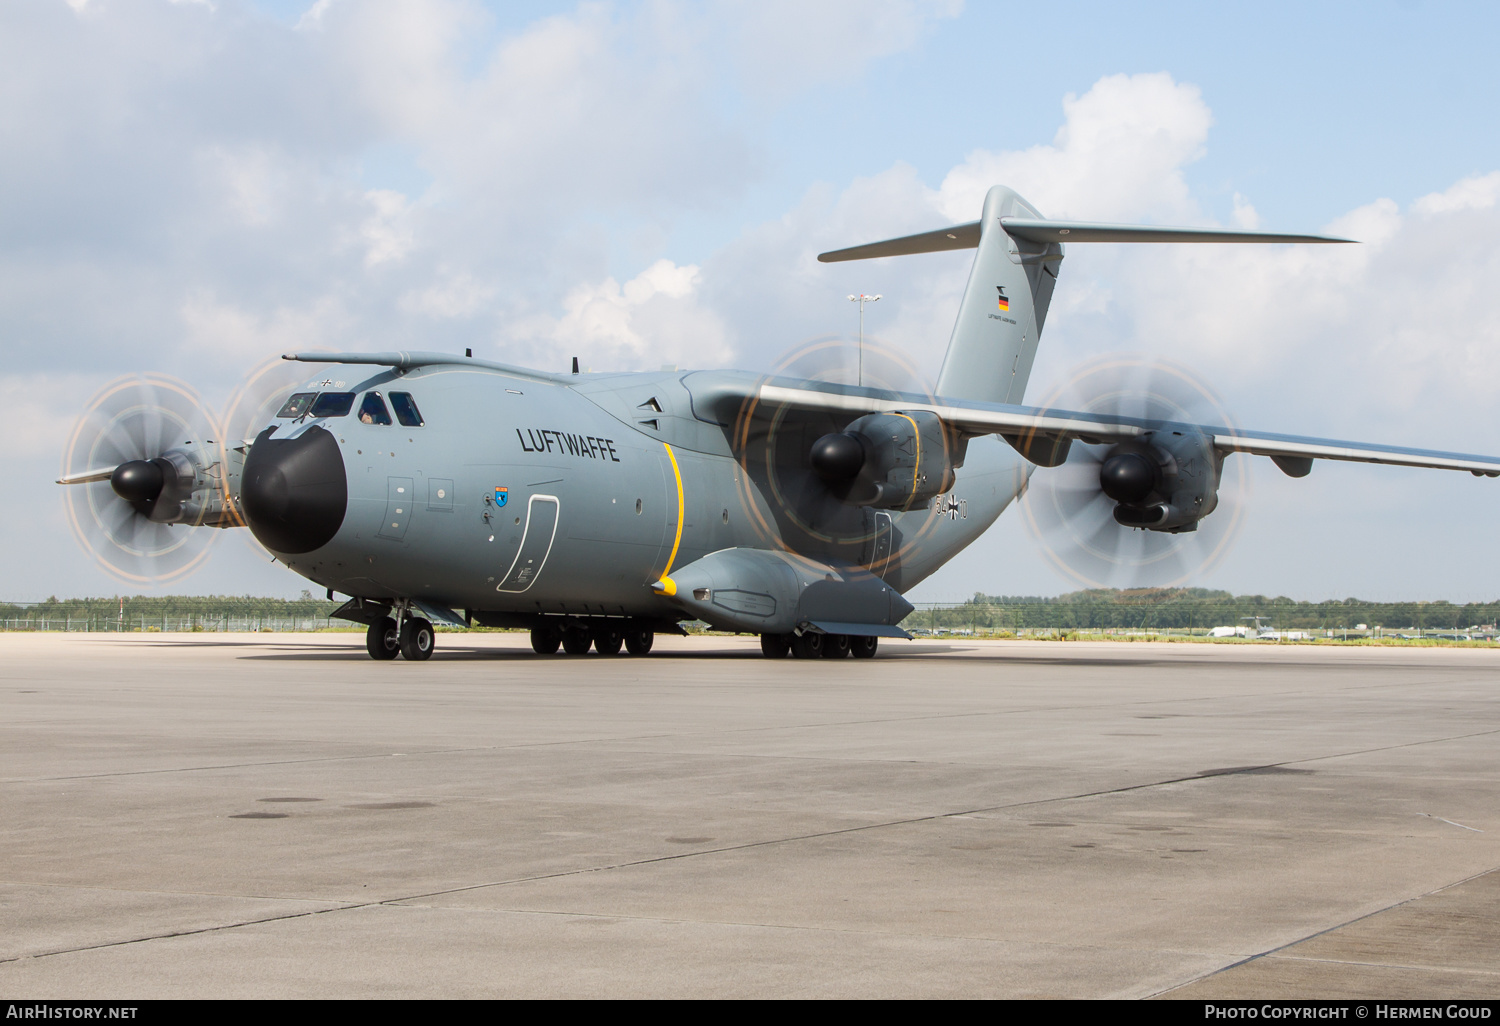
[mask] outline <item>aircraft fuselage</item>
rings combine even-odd
[[[998,438],[975,439],[951,491],[925,509],[884,512],[830,501],[823,490],[808,486],[804,467],[772,467],[735,444],[736,418],[707,410],[708,397],[726,372],[517,377],[464,365],[425,366],[406,371],[334,364],[322,371],[303,393],[354,393],[355,401],[344,416],[283,417],[257,438],[246,463],[246,490],[276,490],[275,522],[250,516],[252,531],[291,569],[324,587],[353,596],[413,599],[475,614],[618,616],[675,622],[684,612],[651,585],[711,553],[736,548],[780,551],[810,563],[873,573],[898,592],[909,589],[976,538],[1023,488],[1030,466]],[[420,413],[421,425],[364,422],[359,413],[369,393],[410,395]],[[807,434],[842,428],[834,421],[779,426],[795,449]],[[341,518],[329,504],[341,475],[346,499]],[[322,505],[309,497],[322,488]]]

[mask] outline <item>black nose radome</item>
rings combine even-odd
[[[813,470],[825,481],[831,483],[840,483],[853,480],[859,473],[865,461],[864,447],[859,438],[850,433],[831,433],[821,437],[813,444],[809,458]]]
[[[133,460],[117,465],[110,479],[111,487],[119,497],[130,503],[147,516],[164,488],[166,478],[163,468],[154,461],[144,460]]]
[[[271,428],[258,436],[245,460],[241,491],[241,504],[252,534],[272,552],[294,554],[313,551],[328,543],[340,528],[347,509],[347,480],[343,459],[333,435],[316,425],[293,439],[270,439]]]
[[[1128,504],[1138,503],[1148,497],[1156,486],[1158,475],[1157,468],[1149,458],[1141,453],[1128,452],[1111,456],[1102,463],[1100,471],[1100,485],[1105,494],[1115,501]]]

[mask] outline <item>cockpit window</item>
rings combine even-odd
[[[341,417],[347,415],[351,410],[355,396],[354,392],[323,392],[312,404],[309,414],[312,418],[333,417]]]
[[[361,403],[359,417],[362,423],[382,425],[391,425],[391,418],[384,401],[378,392],[372,391],[366,393]]]
[[[297,393],[290,396],[277,415],[278,418],[287,418],[292,419],[299,418],[305,415],[316,394],[309,391],[309,393]]]
[[[420,427],[425,424],[411,394],[403,392],[392,392],[391,397],[391,402],[397,417],[401,425],[409,427]]]

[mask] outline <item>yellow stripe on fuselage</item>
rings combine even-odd
[[[663,442],[664,446],[671,462],[675,477],[677,501],[677,522],[675,540],[666,567],[661,575],[664,580],[670,573],[681,543],[685,517],[684,494],[681,472],[670,444]]]
[[[915,463],[913,477],[913,488],[912,492],[913,498],[917,492],[921,453],[920,430],[914,419],[908,415],[897,412],[896,415],[908,420],[913,426],[915,442]]]

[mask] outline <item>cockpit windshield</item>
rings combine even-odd
[[[354,392],[325,392],[320,394],[312,404],[308,415],[313,418],[334,417],[341,417],[347,415],[351,410],[355,396]]]
[[[388,425],[392,423],[391,418],[384,401],[379,392],[373,391],[366,393],[361,403],[359,417],[361,422],[367,424]]]
[[[317,393],[294,393],[286,402],[276,416],[279,418],[294,419],[304,416]]]
[[[424,421],[411,394],[403,392],[392,392],[391,397],[391,402],[397,417],[401,425],[409,427],[424,427]]]

